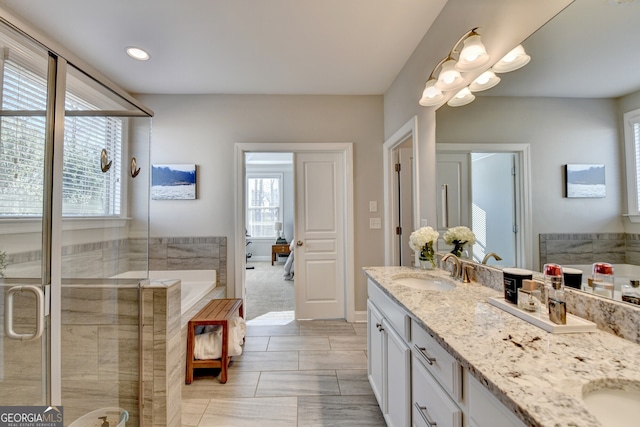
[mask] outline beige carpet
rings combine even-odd
[[[248,266],[253,266],[256,268],[246,270],[245,282],[246,296],[246,300],[245,317],[248,321],[253,319],[254,321],[276,319],[284,317],[292,319],[295,307],[294,298],[294,281],[284,281],[284,264],[280,262],[271,267],[271,262],[255,262],[249,261]]]

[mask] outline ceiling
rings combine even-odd
[[[447,0],[259,0],[138,0],[132,1],[52,0],[1,0],[4,5],[129,92],[161,94],[169,93],[284,94],[382,94],[387,90]],[[127,46],[142,47],[151,54],[150,60],[143,62],[134,61],[125,54]]]
[[[321,1],[301,0],[182,0],[91,1],[83,0],[0,0],[3,5],[21,16],[130,93],[183,94],[384,94],[445,4],[447,0],[325,0]],[[578,0],[523,43],[532,60],[524,69],[502,75],[502,84],[479,95],[508,96],[615,97],[640,89],[640,1],[617,0]],[[152,58],[144,62],[134,61],[126,55],[125,48],[132,45],[148,49]]]
[[[485,93],[491,96],[538,96],[584,98],[614,98],[640,90],[640,0],[576,0],[562,12],[522,43],[532,60],[525,67],[515,72],[499,75],[502,79],[500,84]]]

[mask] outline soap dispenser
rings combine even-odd
[[[566,305],[563,274],[561,266],[557,264],[544,264],[544,278],[545,290],[547,293],[547,303],[549,318],[553,323],[562,325],[566,324]]]

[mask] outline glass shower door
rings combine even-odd
[[[0,404],[25,406],[46,405],[49,400],[48,367],[48,334],[49,317],[45,310],[48,305],[44,298],[49,282],[49,270],[46,265],[48,233],[43,232],[48,215],[44,215],[50,199],[46,190],[47,159],[51,154],[47,138],[47,81],[49,58],[47,52],[6,27],[0,28],[0,90],[1,99],[0,122],[0,325]]]

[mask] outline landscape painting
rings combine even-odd
[[[175,200],[196,199],[196,164],[162,164],[162,165],[152,165],[152,177],[151,200]]]
[[[606,196],[605,175],[605,167],[601,164],[566,164],[566,197],[571,198],[603,198]]]

